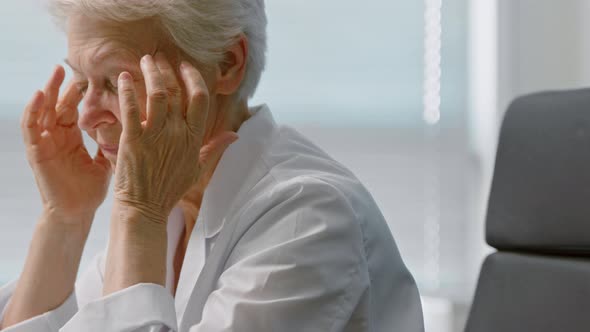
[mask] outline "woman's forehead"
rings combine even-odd
[[[77,75],[88,76],[95,74],[117,74],[123,71],[130,71],[132,74],[138,71],[139,65],[139,60],[144,53],[140,50],[132,47],[113,42],[107,42],[97,47],[83,47],[75,48],[71,47],[68,51],[68,56],[66,62],[73,70]]]
[[[161,38],[161,30],[153,19],[144,19],[135,21],[123,22],[119,22],[97,18],[76,14],[68,18],[67,31],[68,35],[80,35],[94,37],[100,36],[111,37],[126,38],[130,40],[143,40]]]
[[[68,49],[68,61],[74,65],[82,61],[94,66],[105,62],[117,60],[118,61],[135,61],[145,54],[145,50],[143,50],[139,47],[135,47],[132,45],[127,45],[113,41],[106,40],[103,43],[93,46],[92,45],[76,47],[71,45]]]
[[[123,24],[119,30],[105,28],[105,24],[93,22],[94,23],[81,27],[72,25],[68,33],[68,50],[67,63],[76,73],[88,76],[92,73],[97,73],[101,74],[113,67],[120,67],[120,69],[133,68],[138,67],[139,60],[144,54],[153,54],[158,47],[158,42],[153,38],[144,37],[142,38],[133,38],[134,34],[129,32]]]
[[[113,56],[128,56],[129,54],[141,56],[157,48],[157,45],[161,43],[161,37],[153,31],[153,26],[148,20],[124,23],[112,22],[79,16],[75,16],[68,24],[68,53],[76,53],[89,52],[94,53],[98,60],[102,60],[107,57]],[[121,48],[125,52],[111,54]]]

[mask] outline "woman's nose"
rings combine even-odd
[[[87,131],[93,130],[102,125],[109,125],[116,124],[118,120],[114,114],[110,106],[108,93],[98,90],[99,89],[88,88],[83,100],[83,105],[81,114],[79,118],[78,124],[81,129]]]

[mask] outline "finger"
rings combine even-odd
[[[183,61],[181,64],[181,75],[187,89],[188,101],[186,120],[188,126],[196,136],[200,145],[202,144],[205,132],[209,108],[209,93],[205,82],[199,71],[193,66],[188,63]]]
[[[68,126],[74,125],[78,119],[78,106],[83,99],[83,95],[73,82],[70,82],[67,87],[56,107],[57,115],[57,125]]]
[[[55,126],[56,122],[56,106],[57,100],[59,96],[59,89],[63,82],[65,78],[65,69],[59,65],[54,69],[53,73],[44,90],[45,98],[43,109],[42,121],[44,128],[48,130],[52,130]]]
[[[205,170],[209,169],[213,164],[225,151],[230,145],[239,139],[239,136],[234,132],[225,132],[208,141],[210,142],[207,145],[201,148],[200,153],[200,157],[199,162]]]
[[[38,118],[40,114],[40,110],[43,106],[45,97],[42,91],[37,91],[33,96],[28,104],[25,109],[21,123],[21,127],[23,134],[24,141],[26,145],[32,145],[37,144],[41,137],[41,131],[40,126],[38,122]]]
[[[175,72],[173,68],[162,52],[158,52],[155,57],[155,63],[158,68],[160,72],[167,90],[168,94],[168,103],[170,107],[169,112],[171,112],[173,116],[179,119],[184,117],[184,111],[182,107],[182,90],[179,83]]]
[[[58,75],[57,70],[58,72],[58,67],[56,66],[53,71],[43,90],[44,94],[47,98],[48,91],[49,90],[51,89],[54,84],[55,86],[56,75]],[[39,124],[44,126],[44,122],[46,110],[46,105],[42,105],[42,107],[40,110],[38,117]],[[44,103],[48,103],[49,102],[46,97],[46,99]]]
[[[128,139],[137,137],[142,134],[142,129],[140,119],[140,109],[137,98],[132,76],[127,72],[123,72],[119,75],[118,82],[118,89],[119,101],[121,112],[121,120],[123,128],[122,136],[126,137]]]
[[[144,76],[148,101],[147,102],[147,126],[148,130],[159,130],[164,126],[168,110],[168,92],[163,78],[151,55],[146,55],[141,60],[141,69]]]

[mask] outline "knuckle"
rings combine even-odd
[[[135,92],[132,88],[126,87],[122,89],[122,92],[124,97],[128,98],[126,99],[131,99],[135,97]]]
[[[134,109],[138,106],[135,104],[137,104],[135,99],[133,95],[124,95],[120,105],[121,105],[122,108],[124,108],[129,111]]]
[[[184,121],[181,121],[175,118],[176,119],[171,119],[169,126],[169,129],[172,135],[176,137],[179,136],[183,135],[185,133],[186,127]]]
[[[190,102],[196,104],[203,104],[208,102],[209,97],[208,92],[200,89],[190,94]]]
[[[57,113],[61,113],[66,112],[72,110],[72,107],[69,103],[65,102],[58,102],[56,106],[56,111]]]
[[[139,107],[134,103],[127,105],[127,112],[134,115],[139,112]]]
[[[177,97],[181,95],[181,89],[178,85],[174,84],[176,85],[171,85],[167,87],[167,91],[169,95],[173,97]]]
[[[204,132],[201,128],[197,127],[193,127],[192,130],[193,136],[196,138],[202,138],[200,137],[204,136]]]
[[[168,90],[159,88],[156,88],[149,92],[148,98],[153,102],[163,102],[167,101],[168,97]]]
[[[201,126],[197,124],[190,124],[189,122],[188,127],[189,131],[196,137],[200,137],[203,133],[204,135],[204,128]]]
[[[29,108],[28,107],[25,111],[25,113],[21,115],[20,122],[20,126],[22,130],[26,130],[31,128],[30,122],[32,121],[31,109]]]
[[[121,84],[118,89],[124,94],[133,94],[134,92],[134,87],[130,84]]]

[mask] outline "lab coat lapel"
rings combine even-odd
[[[209,295],[216,287],[217,281],[223,270],[228,256],[234,244],[234,234],[237,220],[232,220],[232,211],[240,207],[240,202],[246,197],[248,192],[264,174],[265,170],[258,167],[262,153],[270,142],[276,126],[269,109],[264,105],[252,110],[253,116],[241,126],[238,132],[240,139],[230,146],[225,152],[220,160],[205,192],[198,219],[190,238],[177,291],[177,315],[180,331],[188,331],[188,328],[201,320],[202,310]],[[206,257],[206,240],[216,236],[214,249]]]

